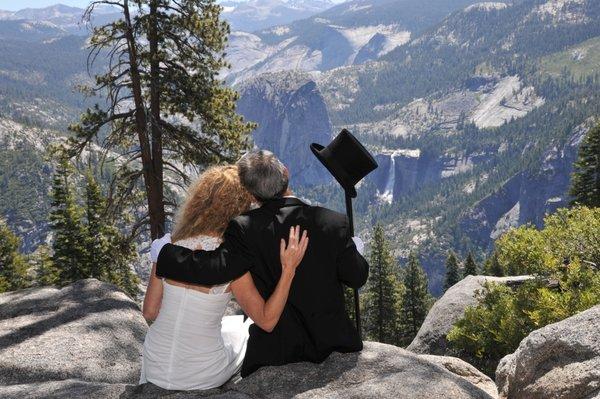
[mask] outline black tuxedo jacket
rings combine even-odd
[[[278,323],[270,334],[253,324],[250,328],[250,336],[241,374],[247,376],[262,366],[283,364],[302,361],[321,362],[327,358],[332,351],[353,352],[362,350],[362,343],[356,329],[345,310],[342,284],[358,289],[366,282],[368,275],[368,264],[358,252],[351,238],[347,216],[321,207],[310,206],[295,198],[284,198],[269,202],[232,220],[225,231],[223,244],[214,251],[194,251],[170,244],[165,245],[159,255],[156,271],[158,276],[186,282],[207,285],[224,284],[250,271],[258,291],[266,301],[274,290],[281,274],[279,239],[288,237],[291,226],[300,225],[303,231],[307,229],[310,241],[304,257],[296,272],[286,306]]]

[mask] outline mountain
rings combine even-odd
[[[13,12],[0,10],[0,20],[25,21],[22,23],[37,24],[41,24],[61,30],[65,33],[81,35],[88,35],[89,30],[84,21],[83,22],[84,9],[76,7],[72,7],[60,4],[54,5],[42,8],[27,8]],[[102,25],[119,17],[118,9],[111,6],[102,5],[95,8],[94,16],[90,22],[93,26],[98,25]]]
[[[56,35],[58,31],[54,29],[46,31],[27,31],[30,35],[17,35],[21,28],[21,21],[0,21],[0,116],[9,117],[18,122],[57,129],[64,129],[74,120],[85,105],[91,103],[94,99],[84,99],[83,95],[76,90],[77,85],[91,82],[86,70],[87,53],[85,49],[85,37],[73,35]],[[101,62],[94,68],[101,68]],[[97,69],[92,69],[92,73]]]
[[[48,195],[51,182],[51,169],[44,158],[46,149],[49,145],[60,137],[56,132],[47,129],[37,128],[19,123],[9,119],[0,117],[0,215],[22,239],[22,249],[28,252],[33,251],[37,246],[45,241],[49,229],[47,223],[50,201]]]
[[[43,21],[13,20],[7,19],[5,20],[0,20],[0,39],[4,42],[15,40],[16,41],[22,41],[37,42],[45,40],[50,40],[67,35],[67,31],[54,24]]]
[[[306,149],[313,142],[327,143],[331,135],[332,129],[325,102],[314,81],[306,74],[294,72],[282,72],[281,75],[273,74],[265,74],[244,83],[241,89],[244,94],[238,102],[238,111],[250,120],[261,120],[260,124],[253,134],[254,144],[260,148],[276,149],[277,154],[291,172],[291,183],[295,186],[306,186],[330,182],[333,180],[327,175],[322,173],[322,166],[310,151],[298,151],[299,147]]]
[[[489,248],[493,245],[493,241],[510,228],[530,223],[539,228],[543,225],[544,216],[568,205],[569,199],[567,194],[574,162],[577,158],[577,149],[583,138],[591,126],[599,121],[592,118],[573,130],[566,143],[556,142],[552,143],[542,155],[542,161],[539,167],[533,170],[526,170],[516,174],[503,184],[491,194],[479,201],[462,216],[459,222],[460,229],[471,241],[483,248]]]
[[[260,125],[253,135],[256,145],[276,152],[291,169],[294,192],[315,202],[343,211],[342,192],[308,150],[310,142],[327,143],[342,127],[351,130],[375,155],[380,167],[361,183],[355,205],[357,232],[368,241],[373,223],[383,223],[395,255],[402,264],[410,250],[417,250],[427,271],[433,293],[441,292],[446,251],[453,248],[463,257],[472,250],[480,262],[493,246],[494,239],[508,227],[527,223],[540,224],[544,214],[568,203],[567,188],[580,137],[600,117],[600,3],[595,0],[516,0],[509,3],[476,3],[465,0],[433,0],[434,7],[426,7],[418,0],[365,1],[343,3],[301,21],[255,31],[232,33],[228,55],[233,68],[227,78],[241,93],[237,110]],[[59,25],[16,19],[0,20],[0,136],[13,138],[0,152],[2,195],[0,212],[25,239],[28,251],[44,238],[44,203],[35,211],[24,205],[48,191],[43,176],[45,137],[59,137],[87,103],[74,89],[78,83],[87,82],[85,36],[71,34]],[[24,31],[24,24],[37,28]]]
[[[76,27],[81,20],[83,12],[83,9],[75,7],[71,7],[60,4],[55,5],[43,8],[28,8],[17,11],[9,18],[14,19],[21,19],[39,22],[40,21],[46,21],[64,29]]]
[[[65,136],[67,126],[77,118],[84,107],[93,103],[94,99],[86,99],[76,90],[77,85],[91,82],[86,70],[87,52],[85,46],[86,36],[70,35],[66,30],[45,22],[35,22],[15,19],[11,20],[0,20],[0,214],[19,235],[22,240],[22,249],[29,253],[46,240],[48,232],[49,193],[52,169],[47,157],[47,150],[50,145]]]
[[[251,32],[271,27],[277,25],[284,25],[300,19],[304,19],[328,9],[334,5],[330,0],[262,0],[234,1],[225,0],[219,3],[223,8],[222,17],[228,21],[233,30]],[[84,9],[59,4],[41,8],[27,8],[16,11],[8,11],[0,10],[0,20],[27,21],[27,23],[42,23],[48,26],[60,29],[66,33],[82,35],[88,35],[89,31],[85,21],[83,21]],[[120,17],[119,9],[106,4],[95,7],[91,23],[93,25],[101,25]]]
[[[349,65],[310,75],[326,105],[333,132],[349,127],[375,154],[380,167],[359,188],[360,203],[356,203],[357,227],[364,239],[368,238],[374,221],[383,223],[396,256],[402,261],[410,250],[417,250],[428,273],[432,292],[439,293],[443,284],[444,262],[447,249],[454,249],[464,256],[469,251],[475,252],[480,262],[493,245],[494,239],[508,227],[527,223],[540,224],[544,214],[568,203],[567,192],[572,165],[581,136],[600,115],[600,61],[596,55],[600,38],[600,3],[593,0],[522,0],[509,3],[475,3],[453,12],[406,43],[372,61],[359,65]],[[302,194],[325,205],[343,209],[338,187],[317,184],[301,189]],[[276,137],[281,133],[275,129],[261,134]],[[310,129],[298,128],[310,136]],[[261,101],[255,101],[255,107],[262,107]]]
[[[421,0],[353,0],[335,6],[309,18],[252,32],[233,32],[230,37],[228,55],[233,68],[223,73],[230,83],[234,84],[262,73],[297,69],[307,71],[325,71],[341,66],[359,64],[382,57],[438,23],[449,13],[474,3],[474,0],[431,0],[425,8]]]
[[[332,7],[333,3],[329,0],[249,0],[247,1],[224,1],[219,3],[223,8],[222,16],[230,23],[232,29],[242,31],[251,32],[271,27],[277,25],[284,25],[300,19],[304,19]]]

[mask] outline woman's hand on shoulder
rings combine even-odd
[[[303,258],[308,245],[309,240],[306,229],[301,235],[300,226],[290,227],[289,236],[287,246],[285,240],[281,238],[280,247],[280,257],[282,269],[282,275],[293,277],[297,268],[301,262]]]

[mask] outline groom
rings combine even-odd
[[[238,162],[240,181],[261,206],[232,220],[225,231],[223,244],[214,251],[191,250],[170,244],[165,244],[159,254],[156,273],[160,277],[204,285],[222,284],[235,279],[249,270],[258,290],[265,300],[273,293],[281,273],[279,243],[292,226],[299,225],[308,232],[310,243],[301,264],[298,268],[290,291],[289,298],[279,322],[270,334],[253,324],[250,328],[247,350],[241,373],[243,378],[263,366],[305,361],[322,362],[333,352],[353,352],[362,350],[362,343],[358,333],[345,311],[343,285],[358,288],[365,284],[368,276],[368,265],[354,243],[362,247],[362,241],[350,236],[347,216],[319,207],[311,206],[288,194],[288,170],[272,153],[263,150],[250,152]]]

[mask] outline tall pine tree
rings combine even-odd
[[[573,198],[573,203],[590,207],[600,207],[600,124],[590,130],[580,145],[579,150],[578,159],[574,166],[574,172],[572,175],[570,194]]]
[[[23,256],[19,251],[20,241],[18,237],[10,230],[4,220],[0,219],[0,292],[16,290],[27,286],[28,281],[27,274],[27,265]]]
[[[416,254],[412,251],[409,256],[408,263],[403,273],[403,279],[405,290],[401,314],[401,326],[402,330],[399,338],[400,344],[404,346],[409,344],[416,335],[427,314],[432,302],[432,298],[428,291],[428,282],[426,274],[421,265]]]
[[[463,277],[466,277],[470,275],[478,275],[478,266],[474,259],[474,258],[471,252],[469,252],[464,264]]]
[[[107,201],[91,170],[86,175],[86,181],[84,206],[79,206],[73,179],[74,170],[63,156],[57,166],[53,180],[51,222],[54,237],[52,258],[48,260],[40,259],[38,267],[38,280],[40,284],[52,284],[65,285],[77,280],[87,278],[94,278],[115,284],[130,295],[135,296],[139,291],[138,287],[139,279],[130,267],[136,257],[135,247],[128,237],[124,236],[106,213]]]
[[[58,283],[62,285],[81,279],[89,277],[90,273],[88,269],[88,258],[86,248],[87,238],[86,229],[83,221],[84,211],[78,203],[74,185],[72,180],[74,170],[66,157],[60,156],[52,181],[50,223],[53,233],[53,250],[52,261],[59,271]]]
[[[50,286],[59,284],[60,280],[60,271],[56,266],[52,260],[52,250],[46,245],[40,245],[30,257],[30,262],[32,265],[35,272],[35,283],[39,286]]]
[[[499,261],[498,257],[496,253],[494,253],[493,255],[486,260],[484,269],[485,269],[486,274],[489,275],[493,276],[500,277],[504,276],[504,270],[502,266]]]
[[[369,339],[390,344],[397,344],[398,333],[403,292],[402,284],[398,280],[395,270],[395,262],[389,251],[389,247],[384,235],[384,231],[380,224],[374,227],[374,234],[371,242],[370,265],[370,274],[365,291],[363,293],[363,321],[365,334]]]
[[[135,247],[131,241],[121,233],[119,229],[112,223],[112,219],[107,214],[107,201],[100,187],[91,170],[87,170],[86,177],[86,245],[88,269],[92,277],[115,284],[133,297],[139,292],[139,280],[131,268],[131,265],[136,258]]]
[[[120,187],[139,187],[142,183],[146,195],[147,217],[152,239],[164,233],[166,217],[165,201],[165,183],[179,184],[188,180],[189,172],[185,167],[199,167],[219,162],[235,160],[248,146],[248,135],[254,125],[247,122],[234,111],[238,94],[222,82],[218,74],[227,66],[224,53],[230,26],[220,18],[221,7],[213,0],[92,0],[84,15],[86,19],[93,19],[98,9],[109,6],[121,15],[104,26],[95,26],[89,41],[91,63],[99,57],[108,64],[103,73],[95,76],[95,85],[87,90],[106,98],[106,107],[95,106],[86,110],[79,123],[69,127],[75,133],[70,142],[71,156],[79,155],[91,141],[97,141],[106,154],[118,153],[123,155],[118,167],[120,172],[131,169],[134,173],[119,173],[120,178],[128,180]]]
[[[90,277],[101,279],[106,278],[105,268],[107,264],[110,264],[111,257],[115,255],[110,253],[110,247],[105,218],[106,204],[99,185],[90,169],[86,174],[85,204],[86,222],[86,246],[89,268]]]
[[[451,250],[448,255],[446,262],[446,272],[444,289],[446,290],[454,285],[461,280],[459,268],[459,263],[455,252]]]

